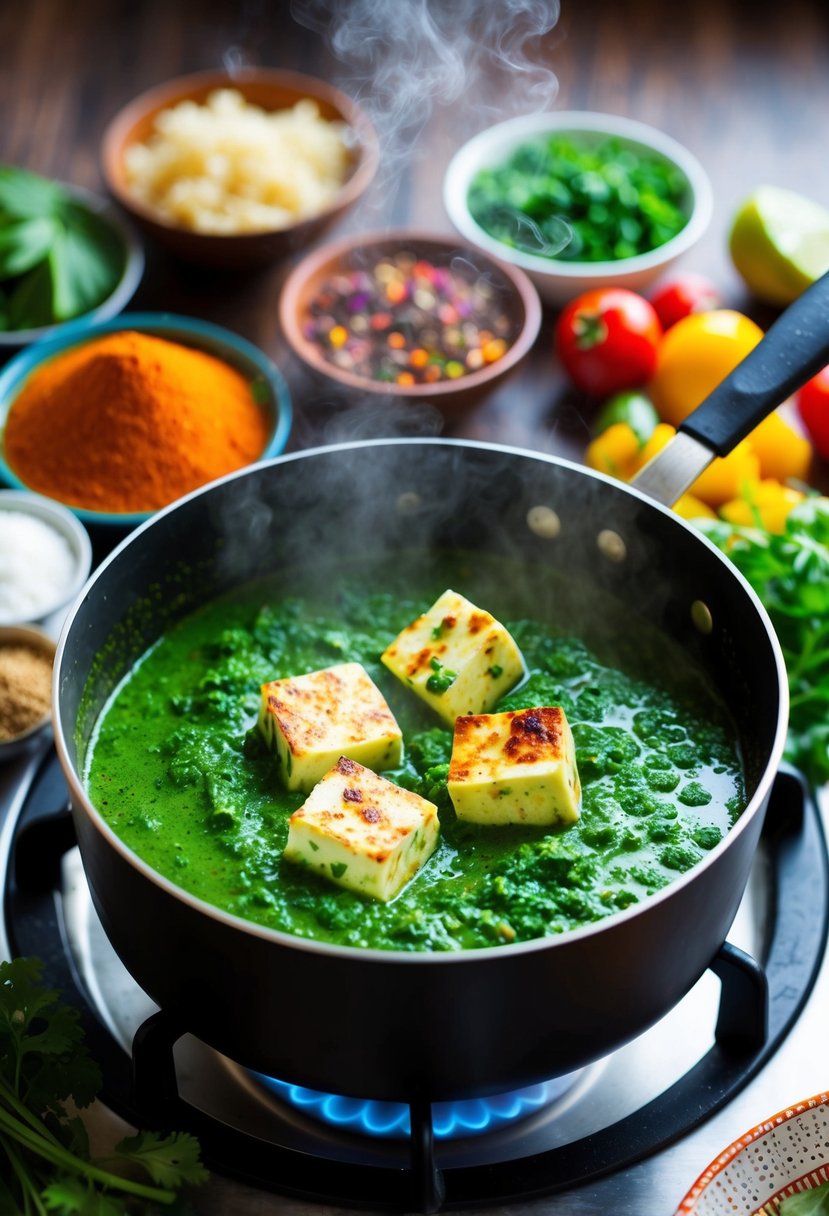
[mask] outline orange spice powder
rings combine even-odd
[[[220,358],[143,332],[125,331],[106,335],[57,356],[32,374],[8,413],[4,438],[5,460],[19,479],[30,489],[80,508],[116,513],[153,511],[205,483],[260,458],[270,433],[268,418],[244,376]]]

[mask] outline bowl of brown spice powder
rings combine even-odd
[[[51,728],[51,686],[56,644],[45,632],[30,626],[0,626],[0,764],[33,747]]]

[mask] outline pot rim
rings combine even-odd
[[[197,489],[156,513],[118,544],[93,573],[68,611],[58,643],[53,675],[54,732],[56,751],[70,791],[73,808],[80,808],[98,832],[127,863],[170,896],[183,902],[193,911],[223,924],[226,928],[249,933],[280,946],[344,959],[355,959],[387,965],[442,966],[511,958],[557,947],[561,949],[591,938],[610,926],[650,915],[675,892],[691,883],[703,871],[711,867],[763,809],[783,755],[788,725],[788,683],[781,647],[764,606],[750,584],[718,548],[683,518],[632,486],[564,458],[507,445],[462,439],[408,437],[350,441],[292,452],[250,465]],[[347,946],[307,939],[258,924],[225,911],[189,893],[156,871],[122,841],[90,801],[75,763],[71,760],[62,721],[60,693],[64,655],[73,624],[90,588],[133,541],[184,504],[209,493],[216,487],[249,475],[256,470],[320,456],[381,446],[419,446],[469,448],[565,467],[636,498],[650,508],[663,513],[726,566],[730,576],[742,587],[765,627],[776,669],[778,684],[778,712],[773,743],[759,782],[738,820],[706,856],[659,891],[636,904],[591,923],[555,936],[540,937],[521,943],[443,952],[387,950],[374,947]]]

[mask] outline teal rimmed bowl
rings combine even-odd
[[[0,482],[11,488],[27,490],[33,489],[19,479],[7,464],[2,440],[9,411],[28,380],[47,360],[104,335],[124,331],[139,331],[189,346],[224,360],[261,389],[261,401],[270,418],[269,438],[259,459],[267,459],[279,454],[285,449],[291,429],[292,409],[289,391],[282,373],[259,348],[231,331],[206,321],[172,313],[123,313],[106,321],[91,322],[83,319],[65,324],[53,337],[36,342],[15,356],[0,373]],[[151,517],[155,511],[108,513],[79,507],[59,499],[54,499],[70,509],[87,526],[128,530]],[[71,459],[72,435],[66,434],[67,459]]]

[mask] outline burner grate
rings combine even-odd
[[[78,1007],[92,1052],[103,1066],[105,1102],[117,1113],[135,1124],[187,1128],[200,1138],[205,1159],[214,1171],[290,1196],[363,1208],[433,1212],[531,1199],[558,1192],[629,1166],[676,1141],[720,1109],[752,1079],[785,1039],[807,999],[823,957],[829,902],[826,850],[818,812],[800,776],[786,769],[777,776],[767,814],[763,837],[771,868],[770,924],[762,964],[726,942],[711,965],[722,986],[714,1045],[674,1084],[633,1114],[581,1139],[516,1158],[446,1165],[430,1105],[413,1103],[410,1108],[410,1161],[405,1169],[367,1163],[354,1153],[318,1156],[238,1130],[186,1102],[179,1094],[173,1047],[187,1030],[163,1010],[144,1022],[136,1036],[132,1061],[95,1014],[65,943],[58,887],[61,857],[72,841],[66,794],[55,756],[45,760],[26,800],[10,844],[10,857],[0,859],[8,874],[4,894],[5,926],[13,954],[37,954],[43,959],[46,979]],[[810,891],[811,917],[799,916],[800,893]]]

